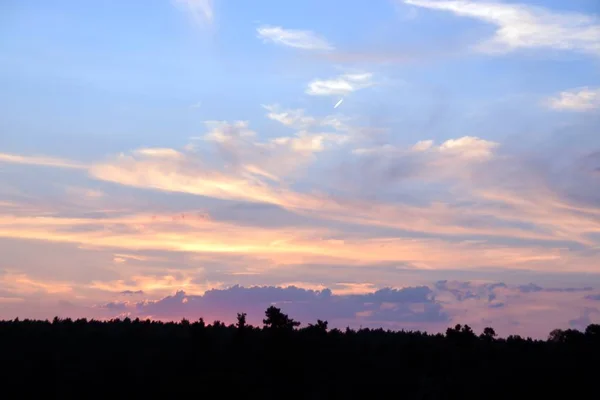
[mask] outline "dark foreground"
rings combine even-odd
[[[90,398],[184,398],[310,399],[349,398],[372,399],[545,399],[598,398],[600,375],[600,325],[590,325],[585,332],[570,330],[552,332],[546,342],[516,337],[497,339],[490,328],[478,337],[468,326],[451,328],[443,336],[416,332],[391,332],[380,330],[328,330],[324,321],[299,330],[297,323],[273,307],[267,310],[264,329],[245,325],[245,315],[238,315],[238,324],[229,326],[217,322],[206,326],[203,321],[174,323],[122,320],[104,322],[80,320],[28,321],[0,321],[1,388],[5,399],[38,398],[83,399]]]

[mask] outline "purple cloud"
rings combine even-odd
[[[141,315],[150,315],[154,317],[207,317],[212,316],[232,319],[236,312],[248,312],[249,316],[261,316],[267,307],[274,304],[281,308],[292,317],[306,323],[319,319],[325,319],[331,321],[361,321],[367,323],[437,323],[449,321],[449,317],[435,299],[430,288],[424,286],[399,289],[383,289],[367,294],[335,295],[328,289],[320,290],[309,290],[292,286],[283,288],[270,286],[245,288],[237,285],[228,289],[222,290],[215,289],[207,291],[204,295],[187,295],[183,290],[157,301],[145,301],[136,304],[136,312]]]
[[[99,306],[99,308],[108,309],[106,310],[122,312],[126,310],[127,308],[128,303],[126,302],[118,301],[114,301]]]

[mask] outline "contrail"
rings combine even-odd
[[[334,109],[341,105],[344,99],[343,98],[341,99],[335,104]]]

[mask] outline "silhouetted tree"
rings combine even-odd
[[[237,320],[236,327],[241,331],[245,329],[246,325],[246,313],[238,313],[237,316]]]
[[[588,325],[585,331],[585,335],[589,337],[596,338],[600,339],[600,324],[590,324],[592,325]]]
[[[266,318],[262,320],[266,328],[280,330],[291,330],[300,325],[300,322],[295,321],[287,316],[286,314],[282,313],[280,309],[271,305],[265,312]]]
[[[494,329],[490,327],[485,327],[483,333],[485,337],[487,337],[491,338],[495,338],[497,335]]]
[[[550,332],[548,337],[548,341],[558,343],[565,342],[566,338],[565,332],[561,329],[555,329]]]
[[[310,324],[308,324],[318,330],[326,332],[328,328],[328,323],[327,321],[317,320],[317,324],[314,325]]]
[[[472,329],[469,325],[464,325],[462,328],[461,333],[466,336],[471,337],[475,337],[475,334]]]
[[[494,339],[497,335],[494,329],[490,327],[486,327],[483,332],[480,336],[481,338],[489,341],[494,340]]]
[[[194,322],[183,319],[179,322],[117,319],[106,321],[55,318],[51,321],[21,320],[0,321],[0,351],[3,366],[0,380],[4,393],[18,393],[20,398],[112,398],[200,397],[208,386],[223,385],[229,397],[288,399],[319,398],[385,398],[396,392],[399,398],[418,399],[503,399],[515,397],[552,399],[566,392],[569,398],[582,398],[596,390],[597,372],[587,361],[600,360],[600,325],[589,325],[584,333],[573,329],[551,331],[546,341],[512,335],[505,339],[497,337],[494,329],[488,326],[478,338],[469,326],[459,324],[447,329],[446,335],[415,331],[393,331],[381,329],[329,329],[327,321],[319,320],[302,329],[295,329],[300,325],[274,306],[265,311],[264,328],[254,328],[247,323],[245,313],[237,314],[237,322],[226,325],[218,320],[207,326],[202,318]]]

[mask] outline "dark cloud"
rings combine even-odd
[[[133,291],[131,290],[126,290],[119,293],[122,295],[143,295],[144,293],[144,291],[140,290]]]
[[[473,299],[487,303],[487,307],[493,309],[503,308],[510,305],[515,298],[524,295],[528,296],[537,293],[576,293],[590,291],[594,289],[591,287],[557,287],[545,288],[539,285],[532,283],[514,286],[510,286],[502,282],[492,283],[477,284],[467,281],[449,281],[445,280],[436,282],[433,286],[438,296],[447,293],[451,294],[456,300],[460,302]],[[600,300],[600,296],[590,295],[585,299],[594,300]],[[506,289],[498,293],[497,289]]]
[[[543,289],[543,288],[539,286],[532,283],[530,283],[526,285],[522,285],[518,286],[518,290],[523,293],[539,292],[544,290]]]
[[[518,290],[523,293],[540,292],[580,292],[591,291],[594,289],[591,287],[573,288],[569,287],[565,288],[544,288],[532,283],[526,285],[522,285],[518,286]]]
[[[435,289],[439,292],[447,292],[453,295],[458,301],[462,301],[470,299],[483,299],[490,303],[495,300],[496,300],[497,296],[494,290],[500,288],[505,288],[509,287],[505,283],[501,282],[481,284],[476,285],[471,282],[467,281],[462,282],[458,281],[452,281],[442,280],[444,281],[439,281],[434,284]],[[497,305],[490,305],[490,307],[501,307]]]
[[[329,321],[331,327],[344,328],[348,326],[355,328],[361,327],[392,329],[422,329],[430,331],[443,331],[449,324],[462,323],[469,318],[468,310],[472,307],[493,321],[494,326],[501,330],[515,320],[503,315],[515,307],[526,307],[529,298],[545,293],[563,293],[581,301],[583,297],[580,293],[591,289],[587,287],[546,287],[532,283],[520,286],[501,282],[487,282],[442,280],[427,286],[411,286],[400,289],[384,288],[369,293],[349,294],[336,294],[334,285],[331,289],[313,290],[292,286],[235,286],[224,289],[209,290],[202,295],[191,295],[182,290],[158,300],[149,300],[136,302],[116,301],[95,307],[111,317],[123,316],[169,320],[187,319],[195,320],[201,317],[208,322],[217,320],[233,324],[237,313],[246,312],[250,324],[261,326],[265,309],[272,305],[279,307],[287,314],[306,325],[320,319]],[[580,317],[569,320],[579,308],[571,308],[568,313],[557,316],[557,322],[579,328],[584,327],[598,315],[594,308],[585,308]],[[600,296],[592,293],[586,299],[600,301]],[[482,328],[478,322],[470,321],[471,326],[478,329]]]
[[[550,288],[544,289],[544,291],[549,292],[569,292],[571,293],[576,292],[580,292],[591,291],[594,289],[591,287],[585,287],[581,288]]]
[[[223,290],[214,289],[208,291],[203,295],[188,295],[183,291],[178,291],[175,295],[166,297],[158,301],[137,303],[136,310],[139,314],[171,318],[185,317],[190,318],[202,317],[209,318],[213,316],[231,319],[238,312],[245,311],[252,317],[261,317],[267,307],[274,304],[294,318],[306,323],[319,319],[325,319],[335,324],[336,320],[354,320],[367,323],[424,323],[447,322],[449,318],[440,305],[434,298],[431,289],[425,286],[399,289],[382,289],[369,294],[335,295],[329,289],[319,290],[309,290],[292,286],[283,288],[271,286],[249,287],[236,286]]]
[[[127,308],[128,302],[115,301],[114,302],[110,302],[99,306],[99,308],[108,309],[106,310],[122,312],[126,310]]]
[[[569,321],[569,326],[576,329],[583,330],[589,325],[593,323],[591,319],[592,315],[600,314],[599,310],[595,308],[584,308],[579,318],[576,318]]]

